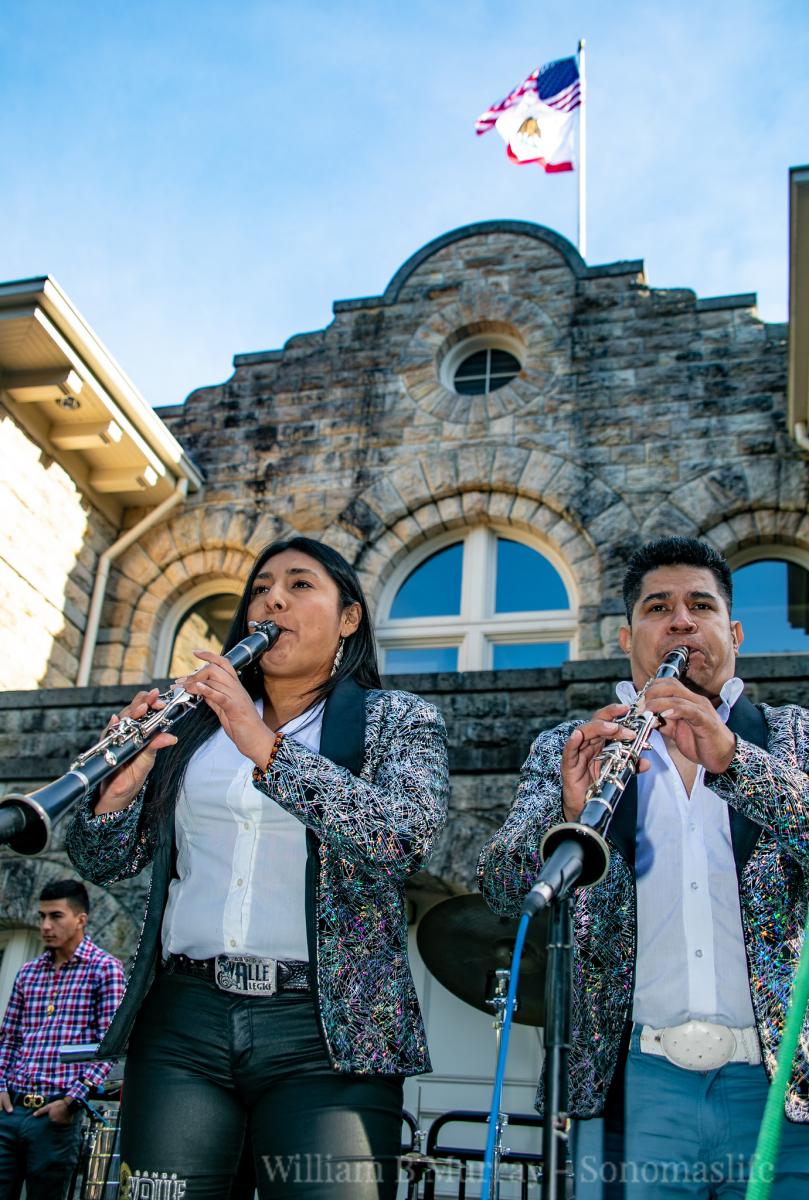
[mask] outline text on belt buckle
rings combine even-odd
[[[215,960],[215,984],[221,989],[235,994],[273,996],[277,991],[277,964],[276,960],[244,955],[216,955]]]
[[[37,1093],[29,1093],[24,1095],[23,1100],[24,1107],[36,1110],[44,1106],[45,1102],[44,1095]]]
[[[663,1052],[670,1062],[685,1069],[705,1071],[717,1069],[730,1061],[736,1050],[736,1037],[728,1027],[699,1020],[691,1020],[682,1025],[661,1031],[659,1041]]]

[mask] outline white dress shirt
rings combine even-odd
[[[245,954],[291,960],[308,961],[305,915],[305,879],[306,857],[305,826],[252,785],[253,762],[242,755],[221,727],[192,757],[178,798],[175,815],[178,878],[171,881],[162,928],[163,954],[176,953],[203,960],[222,953]],[[322,701],[283,726],[283,733],[319,753],[324,705]],[[263,700],[255,701],[258,712],[263,714]]]
[[[755,1025],[743,938],[737,881],[727,806],[704,782],[705,768],[699,765],[690,797],[658,731],[653,731],[647,756],[652,767],[637,776],[638,802],[636,857],[637,919],[638,938],[633,1013],[634,1022],[662,1028],[697,1018],[742,1028]],[[735,676],[723,685],[717,712],[724,723],[745,685]],[[630,704],[637,694],[633,685],[625,680],[615,689],[622,703]]]

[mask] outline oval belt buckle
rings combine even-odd
[[[685,1069],[705,1071],[717,1069],[731,1060],[736,1048],[736,1037],[728,1027],[704,1021],[692,1020],[679,1026],[667,1028],[660,1035],[660,1045],[665,1055],[670,1062]]]

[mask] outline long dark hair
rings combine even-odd
[[[341,610],[357,602],[361,609],[361,621],[355,633],[344,640],[342,660],[336,672],[311,692],[313,703],[328,696],[343,679],[352,678],[363,688],[381,687],[378,668],[374,635],[367,603],[356,571],[338,552],[324,543],[302,536],[297,536],[273,542],[258,553],[223,646],[223,652],[227,652],[248,634],[247,613],[256,576],[268,559],[288,550],[296,550],[319,562],[337,587]],[[159,752],[149,779],[147,802],[156,806],[163,813],[172,810],[191,757],[220,728],[217,716],[207,704],[202,703],[179,724],[177,745]],[[253,699],[263,695],[263,678],[258,660],[241,673],[241,682]]]

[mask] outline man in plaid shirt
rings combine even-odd
[[[0,1200],[17,1200],[24,1180],[28,1200],[62,1200],[79,1153],[80,1124],[75,1115],[91,1088],[98,1087],[110,1069],[110,1063],[62,1064],[59,1060],[60,1045],[99,1042],[123,996],[125,974],[119,961],[93,944],[85,932],[90,902],[84,884],[71,879],[49,883],[40,895],[40,928],[46,948],[42,955],[20,968],[0,1031]]]

